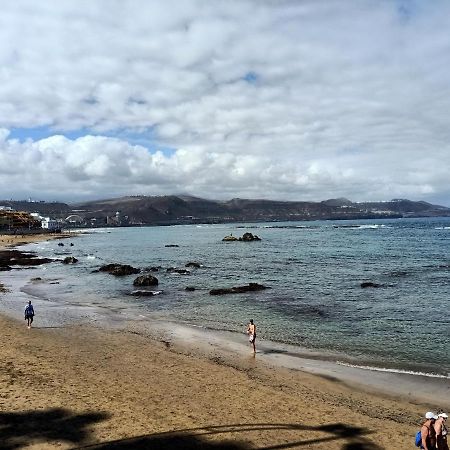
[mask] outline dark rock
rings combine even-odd
[[[247,232],[243,234],[242,238],[239,238],[240,241],[248,242],[253,241],[258,241],[262,240],[256,235],[251,234],[253,233]]]
[[[70,243],[70,246],[74,246],[74,244],[72,243]]]
[[[148,274],[144,275],[142,275],[136,278],[133,283],[134,286],[154,286],[158,285],[158,279],[152,275]]]
[[[58,246],[64,246],[64,243],[60,242],[59,241]]]
[[[0,250],[0,270],[11,270],[11,266],[15,265],[26,266],[34,266],[43,264],[48,263],[53,261],[52,259],[44,258],[38,258],[36,254],[30,252],[26,253],[18,250]]]
[[[200,268],[201,266],[201,264],[197,262],[189,262],[184,266],[187,267]]]
[[[72,256],[70,256],[63,259],[65,260],[61,261],[65,264],[73,264],[79,261],[78,260],[78,259]]]
[[[376,283],[370,282],[362,282],[360,286],[362,287],[360,288],[367,288],[371,287],[376,288],[382,286]]]
[[[177,244],[166,244],[165,247],[172,248],[170,247],[175,248],[179,247],[179,245]]]
[[[5,293],[10,291],[6,288],[5,287],[1,282],[0,284],[0,293]]]
[[[175,273],[185,275],[190,275],[190,271],[186,269],[172,268],[168,268],[167,271],[169,273]]]
[[[257,283],[249,283],[248,285],[240,286],[229,288],[223,288],[213,289],[209,291],[210,295],[222,295],[229,294],[242,293],[263,290],[267,289],[269,288],[265,286]]]
[[[12,270],[12,267],[8,266],[0,266],[0,271],[8,271]]]
[[[191,292],[196,290],[196,288],[192,286],[187,286],[185,289],[186,291]]]
[[[118,276],[123,276],[140,273],[140,270],[129,265],[118,264],[112,263],[114,264],[109,264],[101,266],[98,270],[102,272],[107,272],[113,275]]]
[[[258,241],[262,240],[256,235],[251,234],[253,233],[247,232],[243,234],[243,236],[238,238],[231,235],[227,236],[226,236],[221,240],[227,242],[238,241],[245,242]]]
[[[30,282],[31,281],[34,282],[38,281],[42,281],[42,278],[41,277],[37,277],[35,278],[31,278]]]

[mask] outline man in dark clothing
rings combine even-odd
[[[29,301],[28,304],[25,309],[25,319],[27,322],[28,329],[29,328],[31,328],[31,325],[33,321],[34,314],[34,309],[32,305],[31,301]]]

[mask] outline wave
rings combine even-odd
[[[418,376],[423,376],[431,378],[450,379],[449,375],[436,374],[434,373],[420,372],[409,370],[395,369],[389,368],[385,368],[370,366],[359,365],[347,363],[340,361],[335,362],[339,365],[354,368],[372,371],[381,372],[403,374]]]
[[[384,225],[385,224],[356,224],[348,225],[350,224],[347,224],[343,225],[333,225],[333,228],[354,229],[377,229],[392,228],[392,227]]]

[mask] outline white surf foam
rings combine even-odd
[[[450,375],[444,375],[431,373],[412,371],[399,369],[385,368],[376,367],[370,366],[356,365],[339,361],[338,360],[336,364],[348,367],[366,370],[380,372],[395,373],[412,375],[417,376],[423,376],[433,378],[450,379]]]

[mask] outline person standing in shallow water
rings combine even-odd
[[[253,319],[250,319],[250,321],[247,327],[247,333],[249,336],[249,342],[252,344],[253,348],[253,352],[256,353],[256,348],[255,344],[256,338],[256,326],[253,322]]]
[[[27,306],[26,306],[24,314],[25,314],[25,319],[27,322],[28,329],[29,328],[31,328],[31,323],[32,325],[34,314],[34,309],[32,304],[31,301],[29,301]]]

